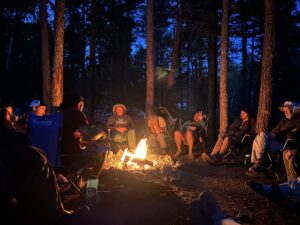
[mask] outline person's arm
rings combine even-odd
[[[276,137],[281,130],[281,128],[285,120],[284,117],[276,126],[271,132],[271,135],[274,137]]]
[[[111,117],[110,116],[107,122],[106,127],[108,129],[115,129],[115,117],[113,114]]]
[[[128,128],[127,126],[128,130],[130,129],[134,129],[135,127],[131,117],[128,115],[127,116],[128,124]]]

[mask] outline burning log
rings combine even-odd
[[[136,163],[142,165],[148,165],[152,167],[154,166],[154,162],[151,161],[146,159],[134,158],[131,156],[126,155],[124,160],[123,163],[132,162],[132,163]]]

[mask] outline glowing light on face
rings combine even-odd
[[[248,114],[246,112],[242,111],[241,110],[240,117],[243,121],[244,120],[247,118],[248,118]]]
[[[289,119],[292,117],[292,110],[288,107],[283,107],[283,109],[282,109],[286,118]]]
[[[119,106],[117,107],[116,107],[115,111],[118,116],[121,116],[125,114],[125,111],[123,107]]]

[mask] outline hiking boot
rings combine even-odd
[[[264,177],[265,175],[266,169],[261,160],[260,160],[256,162],[253,166],[248,169],[245,174],[250,177]]]

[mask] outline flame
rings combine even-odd
[[[125,163],[124,162],[127,156],[127,158],[129,158],[126,164],[131,166],[133,168],[139,168],[138,164],[131,161],[135,158],[144,159],[146,159],[147,153],[147,143],[146,145],[147,138],[144,138],[143,140],[142,138],[138,144],[137,148],[135,149],[134,153],[130,152],[127,148],[125,149],[123,154],[121,158],[121,163]],[[149,167],[146,164],[147,168]]]
[[[139,141],[141,142],[139,142],[137,147],[135,151],[134,157],[136,158],[145,159],[147,154],[147,148],[146,143],[147,139],[145,138],[141,140]]]

